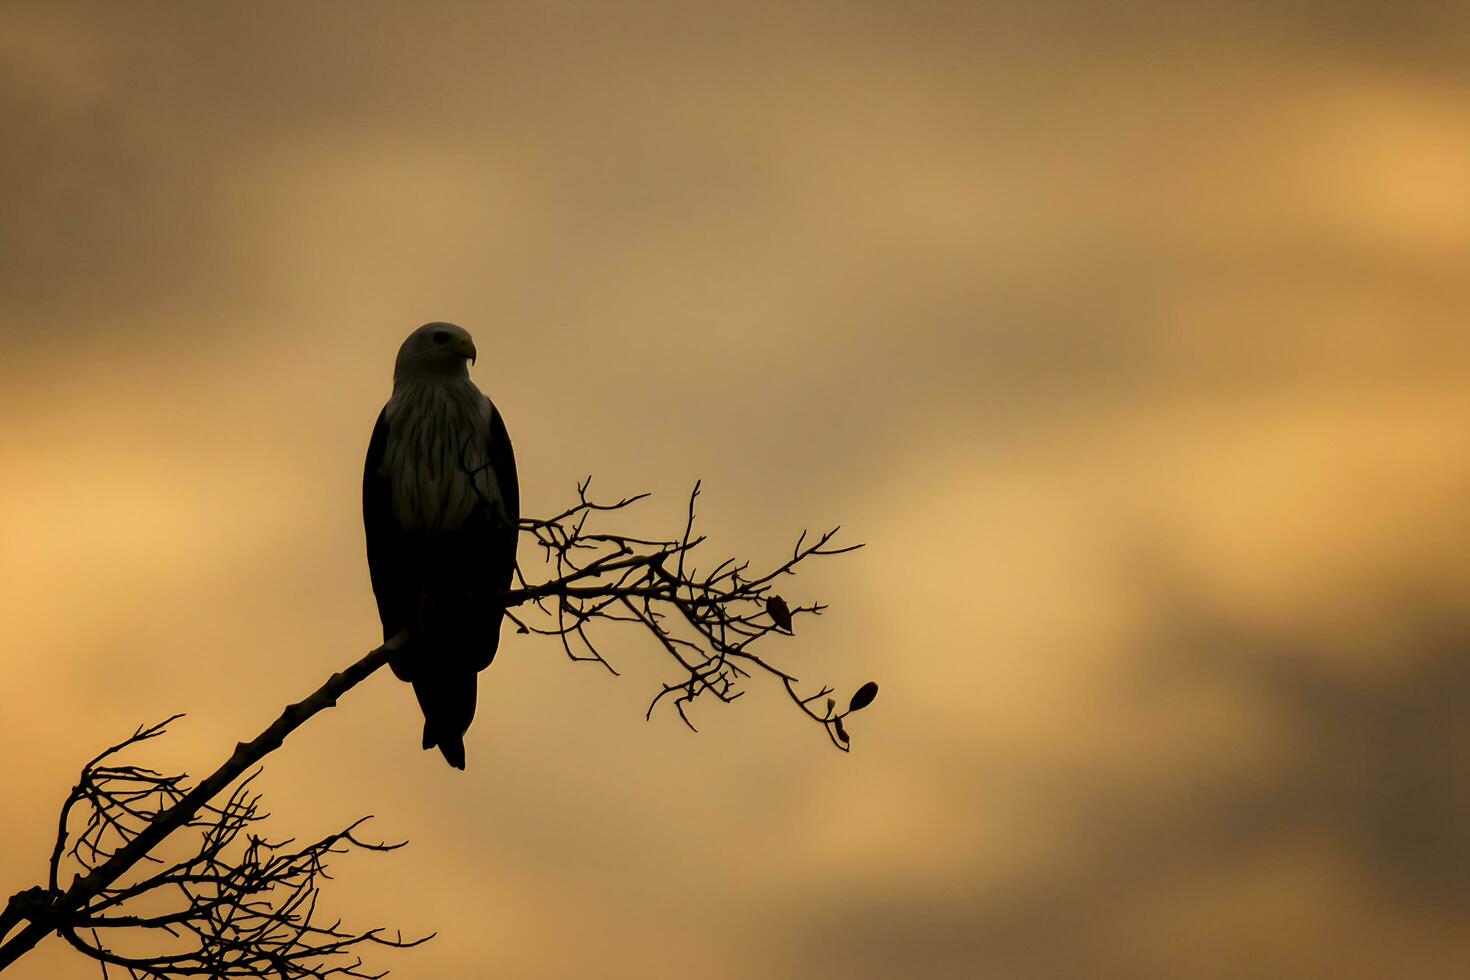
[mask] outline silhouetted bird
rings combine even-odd
[[[497,650],[503,607],[490,597],[509,588],[515,565],[519,503],[516,468],[510,440],[499,412],[468,376],[477,354],[469,332],[451,323],[429,323],[410,333],[397,354],[392,395],[377,418],[365,463],[363,503],[368,559],[385,641],[410,626],[413,640],[390,661],[395,675],[412,684],[424,714],[423,748],[438,747],[452,767],[465,768],[464,736],[474,716],[478,673],[491,663]]]

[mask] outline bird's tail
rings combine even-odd
[[[474,671],[442,663],[425,666],[412,681],[414,690],[425,717],[422,744],[425,750],[437,747],[451,766],[461,770],[465,769],[465,750],[463,737],[473,719],[476,703],[477,676]]]
[[[475,714],[478,672],[488,667],[495,655],[503,611],[474,602],[446,601],[430,605],[421,616],[420,628],[393,666],[394,673],[412,684],[425,717],[423,746],[426,750],[437,746],[450,766],[465,769],[464,736]]]

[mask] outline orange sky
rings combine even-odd
[[[473,375],[503,410],[517,447],[526,513],[560,510],[587,472],[609,493],[653,489],[646,522],[672,530],[696,477],[713,550],[771,561],[805,528],[840,522],[868,549],[815,568],[786,591],[833,607],[778,650],[804,681],[884,685],[844,758],[768,686],[730,707],[698,705],[693,736],[669,714],[642,721],[665,664],[634,635],[609,644],[623,678],[567,662],[554,643],[509,636],[485,677],[465,774],[418,750],[417,709],[404,686],[377,676],[273,755],[263,782],[280,830],[318,836],[371,812],[380,835],[413,841],[394,855],[345,861],[326,901],[350,923],[440,932],[428,946],[371,960],[403,977],[967,978],[1460,978],[1470,973],[1470,787],[1459,761],[1470,748],[1470,567],[1463,544],[1470,490],[1470,18],[1450,4],[463,4],[11,4],[0,12],[0,592],[7,630],[0,701],[0,894],[41,881],[55,812],[81,761],[140,722],[190,712],[148,761],[200,772],[376,639],[357,505],[362,455],[403,335],[430,318],[464,324],[482,351]],[[95,977],[92,965],[50,940],[13,970],[18,980]]]

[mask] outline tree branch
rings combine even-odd
[[[77,875],[63,893],[57,886],[57,866],[67,838],[66,820],[97,764],[120,748],[159,735],[167,723],[136,731],[133,737],[102,753],[83,769],[83,777],[62,808],[61,825],[51,864],[51,887],[45,890],[46,899],[28,910],[29,924],[0,947],[0,970],[5,969],[53,929],[71,921],[95,899],[175,831],[191,822],[205,805],[269,753],[279,747],[290,733],[322,710],[335,706],[339,698],[388,662],[388,657],[406,641],[406,630],[331,677],[307,697],[286,707],[278,718],[252,740],[238,744],[231,756],[204,780],[163,809],[120,846],[87,873]]]
[[[411,645],[412,629],[405,629],[294,703],[193,788],[186,788],[183,777],[116,762],[118,754],[162,735],[175,717],[136,732],[90,759],[61,808],[46,884],[17,892],[0,912],[0,970],[7,968],[53,930],[85,955],[134,977],[370,977],[352,951],[360,943],[409,947],[423,941],[387,936],[380,928],[356,934],[314,921],[318,883],[328,856],[353,848],[380,851],[402,846],[365,842],[353,834],[362,821],[304,847],[266,840],[249,830],[263,817],[247,774],[308,719],[327,708]],[[844,752],[851,744],[843,719],[872,702],[878,686],[864,684],[839,711],[829,685],[803,695],[797,677],[752,648],[769,633],[792,635],[796,619],[826,610],[821,603],[789,606],[773,587],[809,558],[847,553],[861,545],[837,546],[837,527],[809,539],[805,530],[785,560],[757,575],[748,561],[725,559],[703,574],[695,568],[695,553],[706,540],[694,531],[700,484],[691,491],[684,525],[676,538],[652,539],[588,529],[592,521],[633,506],[647,493],[603,504],[587,496],[591,478],[577,485],[577,502],[551,518],[522,520],[518,529],[539,548],[552,573],[545,582],[529,583],[517,568],[515,589],[477,599],[502,605],[520,632],[556,637],[571,659],[596,662],[617,673],[597,645],[596,629],[608,623],[632,624],[652,636],[676,673],[650,700],[647,717],[667,698],[689,728],[694,729],[686,708],[705,693],[727,703],[743,695],[739,682],[763,673]],[[161,932],[193,946],[165,954],[126,956],[105,944],[101,933],[122,930]],[[197,851],[169,865],[153,853],[163,841],[184,827],[199,833]],[[165,895],[185,907],[162,912],[140,900]],[[145,861],[161,867],[128,885],[118,882]],[[59,882],[68,861],[79,868],[64,890]],[[234,785],[221,805],[211,803]]]

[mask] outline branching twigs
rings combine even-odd
[[[116,884],[142,861],[157,861],[152,852],[175,831],[188,826],[203,827],[205,840],[216,840],[243,816],[238,806],[211,807],[210,802],[278,746],[291,732],[383,666],[408,637],[401,633],[330,678],[309,696],[293,704],[251,741],[239,743],[230,757],[195,787],[183,791],[181,777],[163,776],[135,767],[114,767],[107,764],[116,752],[161,734],[168,722],[135,731],[134,735],[100,754],[84,767],[79,781],[64,803],[50,866],[49,887],[30,888],[10,898],[0,931],[0,971],[7,967],[53,930],[71,939],[103,906],[96,905],[117,893]],[[62,861],[70,853],[81,868],[64,891],[59,883]],[[71,811],[84,803],[90,811],[77,838],[70,837]],[[181,965],[181,969],[137,973],[140,977],[210,975]],[[332,974],[286,971],[284,961],[272,969],[284,978]],[[212,821],[216,829],[212,838],[207,827]],[[93,947],[102,949],[101,941],[94,936]],[[10,934],[21,921],[27,925]]]
[[[356,952],[366,944],[403,947],[422,943],[376,929],[355,933],[316,918],[316,901],[328,858],[351,849],[386,851],[402,845],[367,842],[355,834],[363,821],[309,844],[267,840],[253,831],[263,818],[249,772],[299,726],[378,670],[413,638],[406,629],[288,708],[252,741],[240,743],[222,765],[191,789],[183,778],[120,762],[119,755],[161,735],[175,718],[138,731],[90,760],[62,806],[46,884],[16,893],[0,912],[0,971],[54,931],[80,951],[127,977],[368,977]],[[602,504],[588,496],[590,478],[577,486],[577,502],[551,518],[522,520],[518,529],[539,548],[552,574],[536,584],[519,575],[512,590],[484,599],[503,605],[521,632],[555,636],[572,659],[597,662],[616,674],[594,635],[605,623],[627,623],[645,630],[674,664],[676,678],[663,684],[649,704],[648,715],[666,698],[692,730],[687,707],[704,693],[726,703],[742,696],[740,681],[760,675],[779,683],[793,704],[823,727],[834,745],[846,752],[851,742],[843,719],[872,702],[877,685],[866,684],[839,710],[830,685],[804,694],[797,677],[754,648],[770,632],[791,633],[796,619],[824,611],[821,603],[789,606],[774,587],[809,558],[846,553],[862,546],[835,544],[837,527],[810,538],[804,531],[787,558],[763,572],[752,571],[749,562],[727,559],[702,572],[694,564],[704,537],[695,532],[696,483],[679,535],[664,540],[593,530],[595,520],[631,507],[647,493]],[[166,952],[120,953],[113,935],[162,935]],[[183,829],[198,838],[182,860],[162,860],[155,851],[166,838]],[[76,872],[63,887],[65,870]]]
[[[595,531],[589,527],[594,517],[623,510],[643,499],[647,493],[602,504],[588,496],[590,478],[578,485],[578,502],[551,519],[521,521],[521,533],[531,535],[554,573],[551,583],[517,590],[546,616],[547,624],[538,626],[511,613],[521,630],[557,637],[571,659],[594,661],[616,673],[589,631],[598,621],[634,623],[646,629],[677,666],[678,679],[665,684],[649,704],[648,717],[665,698],[671,701],[683,722],[694,729],[685,707],[706,692],[724,703],[742,695],[738,682],[758,671],[780,682],[791,701],[812,719],[823,725],[835,746],[846,751],[851,743],[842,719],[857,707],[839,711],[829,686],[803,696],[796,676],[754,651],[755,644],[771,632],[791,633],[796,617],[821,614],[827,607],[819,602],[791,607],[775,591],[776,580],[795,573],[799,564],[812,557],[844,554],[862,545],[836,546],[837,526],[812,538],[804,531],[787,559],[764,572],[752,572],[748,561],[726,559],[704,573],[694,567],[695,552],[707,539],[694,531],[700,484],[691,491],[684,526],[677,538],[652,539]]]
[[[354,949],[364,944],[410,947],[428,938],[410,940],[375,929],[358,933],[342,930],[340,922],[322,923],[316,913],[317,898],[329,858],[353,848],[385,852],[403,845],[367,841],[356,834],[367,817],[338,832],[300,847],[292,840],[271,841],[253,831],[263,818],[260,795],[252,790],[258,768],[238,782],[221,806],[207,803],[183,826],[197,835],[188,857],[169,862],[147,855],[149,872],[125,884],[115,880],[72,914],[57,919],[57,930],[74,948],[130,977],[151,978],[195,975],[228,978],[272,976],[287,978],[369,977]],[[87,764],[65,803],[51,865],[50,888],[56,894],[60,863],[67,859],[90,873],[134,840],[149,823],[184,798],[183,777],[113,762],[118,753],[163,734],[169,721],[140,729]],[[124,930],[151,930],[167,935],[166,952],[132,956],[110,947],[111,935]],[[87,809],[74,834],[70,832],[71,816],[82,805]]]

